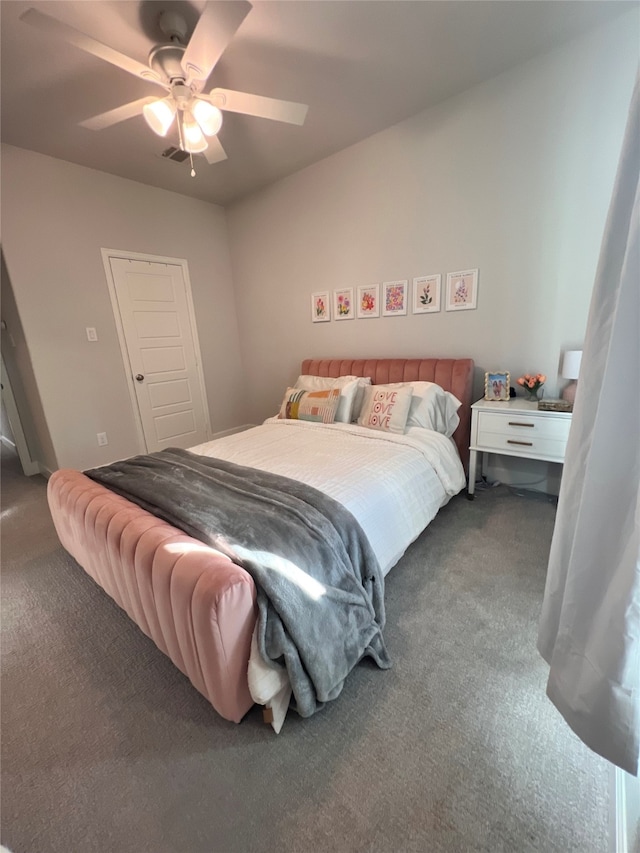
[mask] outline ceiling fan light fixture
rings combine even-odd
[[[200,99],[196,99],[192,109],[193,116],[206,136],[215,136],[219,131],[222,125],[223,118],[222,113],[218,108],[207,101]]]
[[[143,114],[146,121],[150,128],[159,136],[166,136],[166,135],[174,120],[176,113],[176,105],[172,98],[164,98],[156,101],[143,107]]]
[[[199,125],[195,120],[193,116],[189,111],[184,111],[182,125],[184,146],[185,150],[191,153],[202,153],[207,149],[208,144]]]

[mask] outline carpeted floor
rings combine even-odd
[[[176,669],[59,546],[47,511],[44,479],[21,477],[16,459],[2,455],[2,842],[15,853],[313,853],[484,851],[491,853],[604,853],[608,848],[608,765],[580,743],[545,697],[546,666],[534,646],[556,505],[544,496],[518,495],[503,487],[479,492],[473,503],[460,496],[445,507],[387,578],[387,643],[395,665],[386,673],[365,662],[353,672],[341,696],[309,721],[290,714],[279,737],[264,725],[255,707],[239,726],[222,720]]]

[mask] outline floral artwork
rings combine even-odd
[[[407,311],[406,297],[408,284],[407,280],[383,283],[383,316],[393,316],[406,315]]]
[[[330,302],[329,291],[325,291],[312,294],[312,322],[326,322],[330,320]]]
[[[355,315],[354,310],[354,305],[353,288],[349,288],[334,291],[334,320],[344,320],[353,319]]]
[[[434,275],[419,277],[413,279],[413,304],[412,309],[414,314],[440,312],[441,275]]]
[[[379,284],[374,285],[364,286],[358,287],[357,294],[358,294],[357,311],[358,318],[380,317],[379,298]]]
[[[478,269],[448,273],[447,278],[447,295],[446,310],[450,311],[470,309],[475,309],[477,305],[478,277]]]

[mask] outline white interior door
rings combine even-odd
[[[195,331],[192,325],[184,271],[180,264],[153,262],[110,256],[109,263],[126,350],[125,359],[128,363],[147,452],[157,451],[170,446],[189,447],[208,440],[208,418]]]

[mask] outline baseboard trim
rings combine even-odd
[[[17,452],[17,448],[14,442],[13,442],[7,437],[3,435],[0,436],[0,441],[4,444]]]
[[[610,846],[611,853],[638,853],[640,849],[640,779],[630,775],[618,767],[612,767],[611,797]]]
[[[255,424],[245,424],[240,426],[216,433],[211,435],[211,440],[213,440],[244,431],[251,428],[255,426]]]
[[[612,805],[615,811],[613,818],[613,832],[612,847],[613,853],[628,853],[627,821],[626,808],[626,793],[623,773],[620,768],[614,766],[613,801]]]

